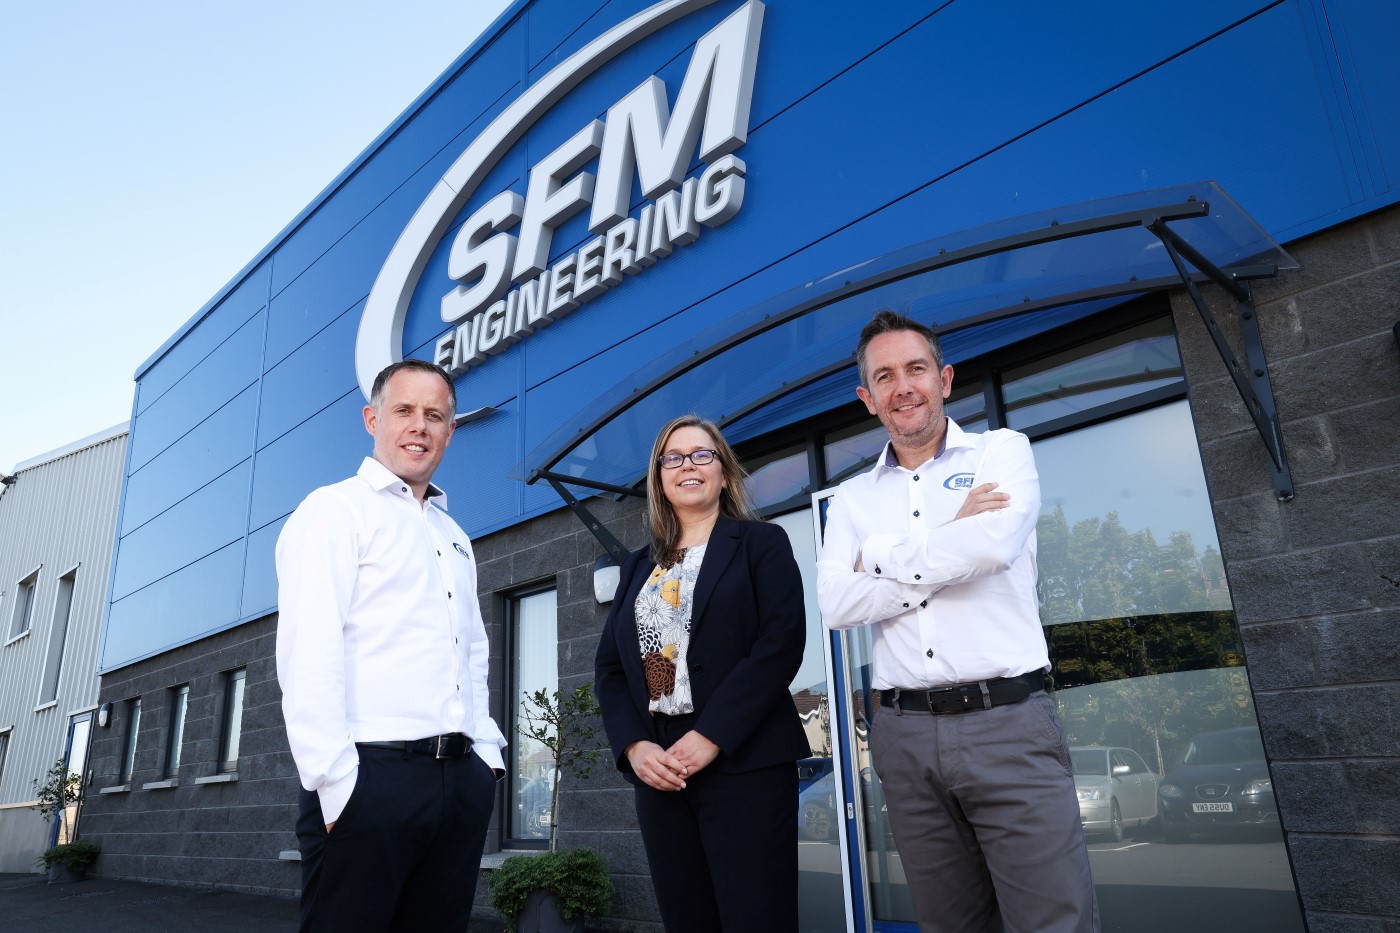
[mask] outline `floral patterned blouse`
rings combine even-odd
[[[654,714],[679,715],[694,712],[687,660],[694,587],[707,545],[685,548],[681,561],[670,567],[657,566],[639,592],[635,604],[635,615],[649,702],[649,711]]]

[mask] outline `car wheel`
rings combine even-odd
[[[1111,815],[1109,832],[1108,834],[1111,840],[1116,843],[1122,843],[1124,836],[1124,826],[1119,805],[1115,798],[1111,803]]]
[[[803,838],[813,840],[826,840],[830,838],[831,828],[831,820],[830,815],[826,807],[816,802],[809,802],[804,806],[801,816],[801,833]]]

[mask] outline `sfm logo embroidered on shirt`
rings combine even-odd
[[[974,473],[958,473],[947,478],[943,484],[945,488],[956,491],[973,488],[974,480]]]
[[[470,557],[468,551],[459,543],[454,542],[453,546],[456,551],[464,557]]]

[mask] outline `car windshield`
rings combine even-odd
[[[1193,739],[1183,759],[1183,764],[1204,766],[1263,760],[1265,756],[1260,736],[1256,730],[1226,732],[1201,735]]]
[[[1104,775],[1108,774],[1107,765],[1107,756],[1104,750],[1077,750],[1071,749],[1072,766],[1074,774],[1099,775]]]

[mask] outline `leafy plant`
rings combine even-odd
[[[525,697],[521,713],[527,724],[526,733],[549,749],[552,755],[555,778],[552,789],[549,847],[551,852],[557,852],[557,837],[560,778],[566,771],[579,779],[587,779],[601,750],[594,742],[598,732],[593,724],[600,712],[590,682],[580,686],[571,693],[562,694],[558,691],[537,690]]]
[[[58,863],[70,871],[81,871],[86,869],[96,858],[100,851],[99,847],[94,843],[86,840],[80,840],[75,842],[60,844],[52,847],[40,855],[37,861],[48,868]]]
[[[507,858],[500,868],[493,871],[489,883],[491,903],[507,918],[507,933],[517,933],[519,918],[530,895],[535,891],[544,890],[553,894],[559,915],[567,921],[581,914],[600,915],[610,911],[614,891],[606,860],[594,851],[585,848],[560,852],[552,851],[536,855],[520,855]]]
[[[46,822],[52,819],[55,815],[63,813],[67,807],[79,803],[83,797],[81,775],[75,772],[70,772],[61,757],[43,778],[43,783],[37,778],[31,782],[35,789],[38,802],[38,809]]]

